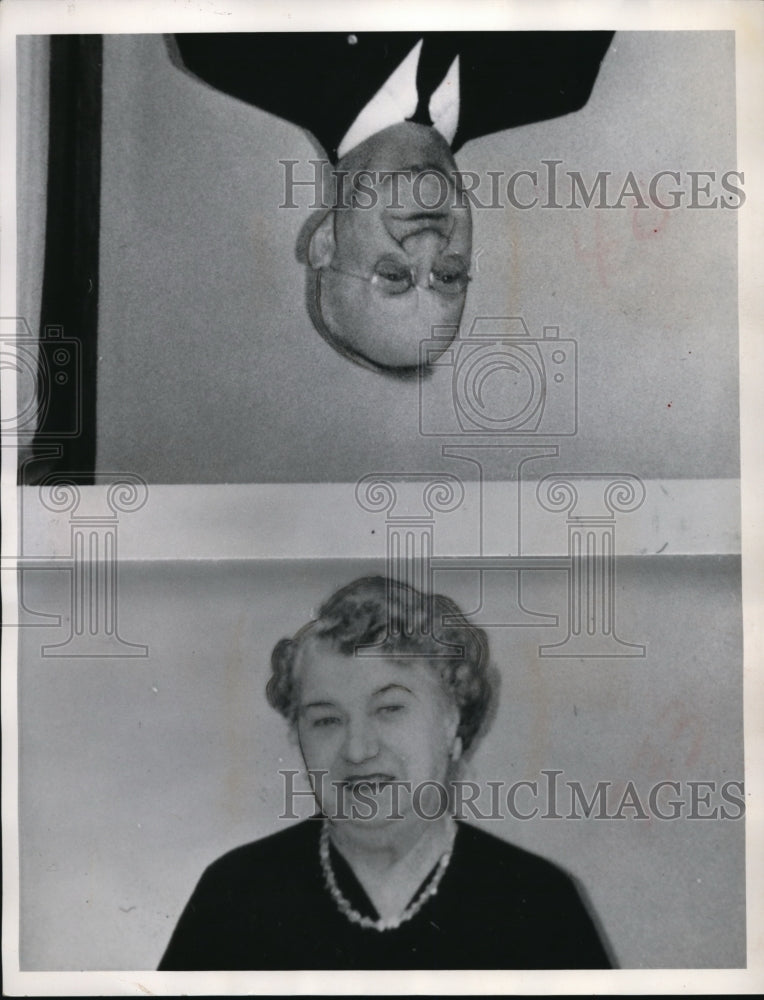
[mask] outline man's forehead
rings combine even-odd
[[[352,350],[378,364],[393,367],[418,365],[421,344],[430,342],[434,331],[442,331],[443,327],[458,328],[466,295],[446,297],[430,289],[415,288],[403,294],[386,296],[374,293],[373,286],[368,282],[349,279],[341,290],[335,288],[335,294],[326,296],[322,302],[323,318],[334,336]]]

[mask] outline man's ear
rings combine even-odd
[[[335,253],[336,245],[334,226],[334,211],[329,211],[311,236],[308,247],[308,259],[310,266],[314,269],[320,269],[328,266],[331,262]]]

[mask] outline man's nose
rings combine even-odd
[[[368,719],[350,720],[346,730],[343,752],[345,757],[351,763],[361,763],[374,757],[378,751],[378,738],[373,724]]]
[[[428,211],[420,210],[416,212],[406,212],[399,214],[390,212],[384,214],[384,224],[390,236],[401,245],[407,240],[425,233],[434,233],[448,240],[454,228],[454,217],[449,211]]]
[[[422,285],[426,284],[431,270],[437,258],[448,246],[448,238],[435,230],[429,229],[423,229],[406,237],[401,244],[407,255],[415,266],[418,274],[417,284]]]

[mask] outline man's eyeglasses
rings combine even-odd
[[[340,268],[333,264],[328,265],[329,269],[369,282],[378,287],[385,295],[400,295],[417,286],[417,274],[415,268],[394,259],[384,259],[376,263],[374,271],[371,275],[364,275]],[[440,294],[451,296],[462,295],[472,278],[464,261],[460,257],[445,257],[433,267],[428,276],[427,287]]]

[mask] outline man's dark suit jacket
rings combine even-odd
[[[180,56],[186,68],[212,86],[300,126],[312,133],[334,162],[339,143],[361,110],[422,37],[424,41],[418,68],[417,85],[421,100],[440,84],[457,53],[460,58],[460,119],[452,146],[455,152],[467,141],[486,134],[563,115],[578,110],[588,101],[603,57],[611,41],[613,32],[401,32],[393,33],[276,33],[180,34],[175,36]]]
[[[160,970],[447,969],[525,969],[608,968],[611,964],[592,920],[570,878],[553,864],[460,821],[451,858],[438,890],[414,917],[394,930],[363,929],[341,913],[325,885],[319,857],[320,820],[308,820],[224,855],[205,871],[181,917],[161,963]],[[339,887],[356,911],[377,918],[375,909],[343,858],[332,849],[331,862]]]

